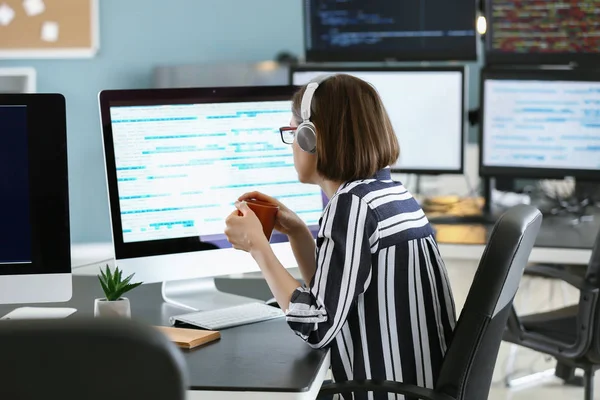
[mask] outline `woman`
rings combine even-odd
[[[281,128],[282,138],[293,146],[294,162],[300,182],[319,185],[330,200],[322,214],[316,245],[309,230],[299,217],[278,201],[262,193],[254,192],[243,195],[236,204],[237,210],[228,217],[225,232],[233,247],[249,252],[259,265],[270,288],[295,333],[315,348],[331,348],[332,371],[335,381],[370,379],[393,380],[433,388],[455,325],[454,304],[446,271],[430,226],[419,205],[401,184],[391,180],[389,166],[395,163],[399,155],[399,146],[388,116],[376,91],[366,82],[348,75],[334,75],[311,82],[296,93],[293,99],[293,116],[291,127]],[[300,286],[277,259],[263,233],[258,219],[243,201],[251,197],[279,204],[276,229],[288,236],[306,286]]]

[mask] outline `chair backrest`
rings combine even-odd
[[[586,271],[586,281],[596,287],[600,287],[600,231],[597,235],[591,257],[589,261],[587,270]]]
[[[445,357],[436,387],[436,391],[445,393],[457,399],[487,399],[489,392],[494,368],[499,348],[513,300],[542,222],[542,215],[535,207],[521,205],[512,208],[500,217],[494,228],[479,265]]]
[[[600,288],[600,231],[597,235],[591,257],[588,264],[585,278],[586,282],[596,288]],[[595,308],[595,318],[596,320],[594,326],[595,331],[592,333],[593,341],[592,347],[587,355],[589,359],[596,363],[600,363],[600,305],[596,301]]]
[[[153,328],[124,319],[69,318],[64,320],[0,321],[0,362],[3,366],[0,388],[0,399],[16,399],[25,400],[45,398],[54,398],[64,400],[94,400],[161,399],[184,400],[187,387],[187,370],[181,351],[162,334]]]

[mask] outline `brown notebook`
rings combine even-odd
[[[158,326],[156,328],[162,332],[173,342],[181,348],[191,349],[206,343],[220,339],[220,332],[216,331],[211,331],[192,329],[159,326]]]

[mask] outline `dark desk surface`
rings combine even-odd
[[[310,388],[326,356],[326,352],[313,350],[292,332],[283,320],[276,320],[222,330],[220,340],[192,350],[184,351],[189,370],[191,390],[286,392],[303,392]],[[159,283],[141,286],[126,295],[131,300],[132,318],[154,325],[169,326],[168,317],[187,312],[162,301]],[[43,304],[38,306],[72,307],[78,310],[72,317],[93,315],[94,298],[103,297],[98,281],[95,277],[73,276],[73,298],[69,303]],[[2,305],[0,309],[0,315],[5,315],[19,305]]]
[[[592,222],[583,222],[574,225],[572,222],[574,218],[569,216],[565,217],[561,216],[545,216],[538,236],[535,243],[535,247],[571,249],[591,249],[600,230],[600,213],[596,213]],[[488,225],[449,225],[437,224],[435,227],[437,232],[436,239],[441,244],[461,244],[484,245],[486,244],[494,226]]]

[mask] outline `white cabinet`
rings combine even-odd
[[[36,92],[36,73],[35,69],[27,67],[20,68],[0,68],[0,93],[32,93]]]

